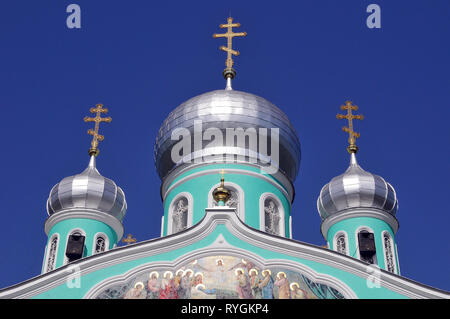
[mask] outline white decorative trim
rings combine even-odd
[[[337,247],[337,241],[338,237],[342,235],[344,236],[345,248],[345,254],[349,256],[350,256],[349,247],[349,243],[348,236],[347,232],[343,231],[339,231],[334,235],[333,242],[333,250],[337,252],[338,252]],[[328,244],[329,246],[329,243]]]
[[[55,270],[57,267],[57,263],[58,251],[61,239],[61,235],[60,237],[59,233],[54,233],[51,237],[47,244],[46,255],[43,269],[42,273],[47,273],[47,272]],[[53,240],[56,236],[57,240],[57,242],[55,252],[54,260],[54,264],[51,270],[48,270],[48,260],[50,256],[49,253],[51,248],[51,244]]]
[[[188,202],[187,228],[188,228],[192,227],[193,219],[193,205],[194,203],[192,195],[188,192],[181,192],[174,197],[171,202],[168,209],[167,231],[167,235],[169,235],[173,233],[173,229],[172,231],[173,225],[173,206],[180,197],[185,197]]]
[[[289,203],[292,203],[293,199],[293,188],[292,184],[289,184],[288,191],[283,186],[279,184],[271,178],[261,173],[239,169],[227,168],[226,170],[227,174],[232,174],[245,175],[252,176],[270,183],[280,191],[287,198]],[[215,169],[209,169],[194,173],[184,177],[180,179],[171,185],[166,190],[166,186],[161,187],[161,194],[164,201],[173,189],[184,183],[188,181],[202,176],[216,174],[221,174],[222,168],[217,168]],[[167,185],[167,179],[165,179],[163,185]],[[192,169],[192,167],[189,168]]]
[[[245,194],[243,190],[238,184],[228,181],[224,181],[225,188],[229,188],[237,193],[238,199],[239,200],[238,205],[237,213],[239,218],[243,221],[245,222]],[[213,208],[214,206],[213,190],[221,185],[220,184],[219,182],[212,187],[208,193],[208,208]]]
[[[352,208],[350,209],[344,210],[336,214],[330,216],[323,220],[321,226],[321,232],[326,241],[327,239],[328,230],[335,224],[343,220],[351,218],[364,217],[370,217],[374,218],[379,219],[387,223],[393,229],[394,235],[397,231],[399,226],[397,219],[393,216],[386,212],[382,210],[374,208]]]
[[[41,269],[41,273],[42,275],[45,271],[47,254],[47,249],[48,243],[46,244],[44,248],[43,257]]]
[[[114,230],[116,234],[118,239],[122,238],[124,231],[122,223],[118,219],[113,216],[95,209],[80,209],[76,208],[74,209],[67,209],[56,213],[47,218],[44,228],[47,235],[48,235],[53,226],[62,221],[70,219],[90,219],[99,221],[109,226]]]
[[[285,211],[280,199],[274,194],[269,192],[265,192],[260,196],[259,205],[260,226],[260,230],[264,232],[265,232],[265,216],[264,203],[267,198],[271,198],[272,199],[277,203],[279,210],[280,215],[279,232],[279,236],[281,236],[286,237],[285,226]]]
[[[163,237],[164,227],[164,215],[162,215],[161,222],[161,230],[160,230],[161,232],[160,237]]]
[[[393,238],[390,233],[384,230],[384,231],[381,232],[381,236],[383,253],[385,268],[386,271],[388,271],[387,268],[387,254],[385,246],[385,240],[384,236],[386,235],[389,237],[390,241],[391,250],[393,261],[394,269],[394,273],[398,275],[396,259],[396,255],[394,247],[394,242]]]
[[[87,238],[86,233],[83,229],[79,228],[75,228],[73,229],[72,229],[68,232],[66,237],[65,246],[63,254],[64,257],[63,262],[63,266],[69,263],[69,260],[66,254],[67,249],[68,241],[69,236],[73,234],[78,232],[85,237],[85,241]],[[83,249],[83,254],[85,253],[84,248]],[[82,257],[83,258],[85,256],[82,256]]]
[[[367,264],[358,260],[321,247],[277,236],[272,236],[250,227],[241,221],[231,208],[222,207],[213,209],[206,209],[204,218],[194,226],[189,229],[171,236],[150,240],[127,246],[123,246],[107,252],[75,261],[71,264],[79,267],[81,277],[93,272],[127,262],[158,255],[193,245],[206,238],[215,230],[218,225],[225,225],[229,233],[238,239],[261,249],[297,258],[311,261],[335,268],[366,280],[370,280],[374,273],[367,271]],[[68,272],[71,266],[67,265],[13,286],[0,290],[0,298],[32,298],[66,283]],[[442,290],[418,283],[407,278],[398,276],[380,269],[379,276],[379,282],[380,286],[409,298],[441,298],[450,299],[450,293]],[[190,252],[185,254],[183,258],[187,259],[191,258]],[[285,261],[291,264],[291,259]]]
[[[96,242],[98,237],[100,236],[104,238],[105,242],[105,251],[111,250],[109,248],[110,243],[109,238],[105,233],[101,232],[98,232],[94,235],[92,251],[92,255],[96,254],[95,249],[96,251]]]
[[[290,215],[289,218],[289,238],[292,239],[293,239],[292,228],[292,215]]]
[[[395,249],[397,264],[398,268],[397,269],[398,272],[396,273],[400,276],[401,274],[400,265],[398,253],[398,247],[396,242],[395,245]]]

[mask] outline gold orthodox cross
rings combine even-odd
[[[337,114],[337,119],[347,119],[349,124],[348,127],[344,127],[342,128],[345,132],[349,133],[349,137],[348,141],[350,145],[349,145],[347,149],[349,153],[355,153],[358,151],[358,147],[356,145],[356,138],[360,138],[360,134],[354,131],[353,128],[353,119],[357,119],[362,120],[364,119],[363,115],[355,115],[351,112],[353,111],[357,111],[359,106],[353,105],[351,101],[346,101],[346,104],[341,106],[341,110],[347,110],[347,114],[345,115],[341,114]]]
[[[108,108],[103,108],[103,104],[97,104],[95,108],[90,108],[90,113],[96,113],[96,116],[92,118],[86,116],[84,119],[85,122],[95,122],[94,130],[89,129],[87,133],[93,136],[92,142],[91,143],[91,147],[89,151],[89,155],[97,156],[99,153],[98,146],[98,142],[104,140],[104,136],[99,134],[99,126],[101,122],[105,122],[110,123],[113,119],[110,117],[101,118],[101,113],[108,113]]]
[[[213,34],[213,38],[218,38],[223,37],[227,38],[227,47],[221,45],[220,49],[227,52],[226,68],[224,72],[224,77],[227,78],[229,77],[234,78],[236,71],[232,68],[234,63],[231,55],[239,56],[240,52],[232,49],[232,39],[235,37],[243,37],[248,34],[245,32],[234,33],[232,29],[234,27],[240,27],[240,23],[233,23],[233,18],[229,17],[226,24],[220,24],[219,28],[227,28],[227,32],[223,34]]]
[[[127,243],[127,245],[130,245],[132,243],[136,243],[137,239],[136,241],[136,238],[133,238],[131,234],[128,234],[126,238],[122,239],[122,242]]]

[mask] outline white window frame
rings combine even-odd
[[[397,270],[397,274],[400,275],[401,275],[400,264],[398,257],[398,247],[396,242],[395,244],[395,248],[396,258],[397,264],[396,262]]]
[[[60,243],[60,237],[59,233],[54,233],[50,238],[49,242],[48,240],[48,245],[46,251],[46,255],[45,259],[44,270],[43,272],[46,273],[48,272],[56,269],[58,253],[58,251]],[[55,252],[54,264],[52,269],[50,270],[48,270],[48,262],[50,255],[50,251],[52,242],[55,237],[57,238],[57,242]]]
[[[224,185],[226,188],[231,189],[235,192],[237,193],[238,199],[238,204],[236,213],[239,218],[243,221],[245,222],[245,197],[244,193],[242,189],[239,185],[232,182],[226,181],[224,181]],[[214,189],[220,186],[222,184],[218,183],[212,187],[208,193],[208,207],[213,208],[211,207],[216,207],[216,205],[214,205],[215,201],[213,197],[213,193]]]
[[[41,266],[41,274],[45,273],[46,269],[46,260],[47,256],[48,242],[47,245],[44,246],[43,258]]]
[[[289,216],[289,238],[291,239],[293,238],[292,229],[292,216]]]
[[[64,256],[63,265],[65,265],[69,263],[69,260],[66,254],[67,249],[68,241],[69,236],[73,234],[78,232],[85,237],[85,241],[87,238],[86,233],[83,229],[79,228],[75,228],[71,230],[70,230],[67,235],[66,238],[64,252],[63,251]]]
[[[191,227],[193,222],[193,198],[191,194],[187,192],[182,192],[178,194],[177,194],[171,202],[168,208],[167,232],[167,235],[173,234],[173,207],[177,200],[181,198],[181,197],[185,197],[188,202],[188,205],[187,228]]]
[[[347,232],[343,231],[338,231],[335,235],[333,239],[333,250],[337,252],[339,252],[337,248],[337,239],[342,235],[344,236],[345,248],[345,255],[349,256],[350,255],[349,250],[349,243],[348,236]]]
[[[96,246],[97,238],[101,236],[102,237],[104,238],[105,242],[105,248],[104,252],[108,251],[110,243],[109,238],[105,233],[101,232],[97,232],[94,236],[92,251],[92,255],[98,254],[96,252]],[[100,251],[99,253],[101,253]]]
[[[361,260],[361,258],[359,248],[359,238],[358,236],[359,232],[364,231],[366,231],[374,234],[375,250],[374,263],[372,264],[377,265],[378,265],[378,261],[377,254],[378,251],[376,243],[376,237],[375,233],[372,228],[371,228],[367,226],[361,226],[357,228],[355,232],[355,239],[356,249],[357,259]]]
[[[389,237],[390,241],[390,246],[392,257],[393,264],[394,270],[394,274],[398,274],[396,262],[396,257],[394,243],[393,236],[387,231],[382,231],[381,236],[382,240],[383,252],[385,268],[385,270],[389,272],[387,265],[387,252],[385,246],[385,235],[387,235]]]
[[[260,226],[260,230],[266,233],[265,228],[265,209],[264,211],[265,205],[264,207],[265,200],[269,198],[275,201],[278,206],[280,214],[279,232],[278,236],[286,237],[285,224],[286,223],[285,216],[285,211],[281,201],[275,194],[269,192],[263,193],[260,197],[259,204]]]

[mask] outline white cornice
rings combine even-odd
[[[93,209],[83,209],[76,208],[72,209],[67,209],[56,213],[47,218],[44,228],[47,235],[48,235],[53,226],[60,222],[65,220],[78,218],[83,219],[91,219],[99,221],[104,223],[110,226],[116,233],[118,239],[122,238],[124,231],[123,225],[118,219],[113,216],[103,212]]]
[[[173,182],[177,177],[186,172],[195,168],[210,166],[219,163],[201,163],[197,164],[192,164],[187,167],[182,167],[178,168],[169,174],[164,180],[161,186],[161,195],[163,202],[172,189],[187,181],[197,177],[212,174],[221,174],[222,168],[208,169],[191,174],[182,178],[173,184]],[[277,172],[273,177],[275,180],[263,174],[248,170],[231,168],[226,169],[227,173],[236,173],[242,175],[247,175],[256,177],[267,181],[281,191],[286,197],[291,204],[292,204],[294,197],[294,188],[292,184],[281,172]],[[234,163],[240,165],[244,165],[252,167],[260,168],[260,166],[254,164]],[[230,163],[222,163],[226,165]]]
[[[351,218],[364,217],[370,217],[382,220],[392,227],[394,234],[398,231],[399,225],[398,221],[395,217],[388,213],[384,211],[378,209],[372,208],[351,208],[330,216],[323,221],[321,225],[321,232],[326,241],[327,239],[328,230],[335,224],[343,220]]]
[[[267,250],[323,264],[350,273],[367,280],[373,277],[373,272],[368,272],[368,264],[353,258],[338,253],[328,249],[277,236],[270,235],[252,228],[241,222],[232,208],[221,207],[206,209],[205,217],[197,224],[191,228],[176,234],[127,246],[121,247],[76,261],[68,265],[14,286],[4,289],[0,293],[0,298],[31,298],[65,283],[74,266],[79,268],[81,276],[115,265],[175,250],[184,247],[188,247],[210,235],[218,225],[225,225],[229,232],[239,239],[252,245]],[[423,285],[380,269],[379,274],[379,285],[388,289],[410,298],[450,298],[450,293]],[[178,261],[192,258],[191,252],[179,257]],[[233,247],[237,252],[241,248]]]

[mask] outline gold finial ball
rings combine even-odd
[[[99,154],[99,149],[97,148],[90,148],[88,152],[90,156],[94,156],[97,157]]]
[[[225,79],[232,78],[230,79],[234,79],[236,75],[236,71],[232,68],[227,68],[225,69],[224,69],[223,73],[222,73]]]
[[[216,202],[223,202],[225,205],[231,196],[231,194],[229,190],[225,188],[224,184],[224,180],[222,177],[221,181],[221,185],[213,190],[213,197]]]
[[[351,154],[352,153],[357,153],[358,149],[358,147],[354,144],[352,144],[347,147],[347,151]]]

